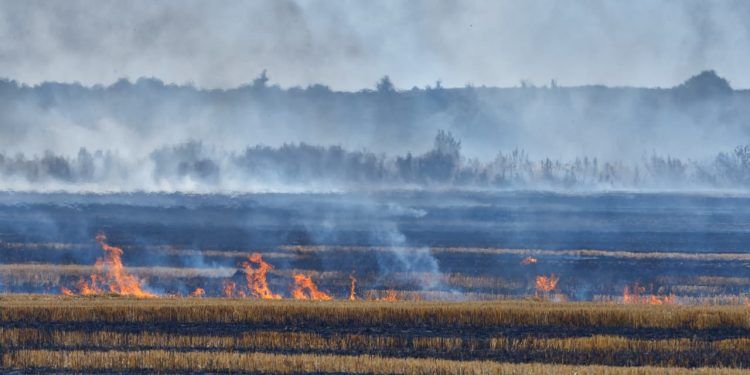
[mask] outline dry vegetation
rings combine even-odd
[[[290,372],[460,373],[542,373],[576,371],[580,373],[709,373],[719,367],[750,368],[750,308],[738,306],[653,306],[598,303],[559,303],[524,301],[478,302],[371,302],[164,298],[140,299],[117,297],[64,297],[29,295],[0,296],[0,346],[3,350],[2,365],[5,369],[22,368],[83,370],[116,369],[233,371]],[[637,368],[598,367],[592,365],[641,366]],[[681,370],[698,366],[706,369]],[[668,367],[669,370],[642,366]],[[538,364],[513,364],[530,361]]]
[[[750,279],[734,273],[653,274],[649,284],[638,284],[638,280],[610,280],[594,286],[586,277],[563,269],[573,259],[595,259],[636,268],[654,261],[733,262],[750,260],[743,254],[641,253],[582,250],[556,251],[468,248],[438,248],[431,251],[455,262],[455,270],[443,273],[416,272],[378,274],[367,261],[351,262],[388,249],[355,247],[280,247],[262,253],[266,268],[247,264],[249,251],[182,249],[168,246],[124,247],[126,254],[153,251],[176,257],[200,253],[223,268],[159,267],[123,262],[122,273],[142,283],[145,291],[162,297],[151,299],[129,298],[105,288],[94,296],[57,297],[61,287],[108,274],[91,264],[40,264],[32,262],[0,265],[0,282],[6,290],[43,292],[49,294],[0,294],[0,370],[19,369],[85,371],[198,371],[280,373],[314,372],[524,374],[574,373],[651,374],[737,373],[750,368],[750,308],[747,304]],[[92,246],[56,243],[23,245],[0,242],[0,252],[32,253],[82,251],[100,257]],[[337,301],[294,301],[290,283],[301,275]],[[245,288],[242,298],[217,298],[228,281]],[[599,288],[587,298],[598,302],[549,302],[574,299],[580,285]],[[539,275],[548,276],[553,285],[539,292]],[[637,292],[629,298],[621,293],[624,285]],[[264,296],[285,297],[281,300],[258,300]],[[650,299],[665,304],[656,306],[644,304]],[[188,298],[191,291],[200,289],[200,293]],[[323,268],[332,262],[337,267]]]
[[[726,375],[741,374],[745,371],[731,369],[701,368],[686,369],[682,368],[586,366],[573,366],[538,364],[513,364],[484,361],[456,361],[433,359],[401,359],[367,355],[357,356],[293,354],[289,355],[260,353],[235,353],[177,352],[158,350],[128,352],[118,351],[98,352],[76,351],[23,350],[3,355],[3,363],[9,368],[92,370],[105,369],[111,371],[140,369],[160,371],[221,371],[288,374],[295,373],[352,373],[385,374],[524,374],[530,375],[559,373],[578,374],[627,375],[646,375],[650,374],[685,375],[711,374]]]
[[[302,303],[290,300],[272,301],[248,301],[240,299],[195,299],[165,298],[150,300],[139,300],[127,298],[70,298],[47,296],[2,296],[0,300],[0,323],[24,321],[41,323],[64,322],[138,323],[143,322],[214,323],[236,323],[259,325],[282,325],[312,324],[335,326],[399,325],[409,327],[422,327],[483,328],[495,326],[636,328],[707,329],[750,329],[750,310],[745,306],[691,306],[669,305],[662,306],[580,303],[541,303],[530,301],[484,302],[402,302],[398,303],[376,302],[359,303],[343,301]]]
[[[646,252],[624,251],[598,250],[587,249],[573,250],[514,249],[496,248],[461,247],[431,247],[432,253],[472,253],[504,255],[502,254],[515,255],[522,257],[530,256],[541,257],[556,257],[560,256],[579,257],[603,257],[639,259],[699,260],[750,261],[750,254],[744,253],[713,253],[677,252]],[[387,252],[392,250],[386,247],[331,246],[280,246],[281,249],[304,253],[336,252],[347,251],[380,251]]]

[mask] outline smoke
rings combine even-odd
[[[22,154],[7,156],[0,152],[0,174],[3,178],[1,189],[14,191],[119,192],[245,193],[262,192],[331,192],[405,190],[423,189],[432,190],[456,189],[463,190],[562,190],[576,192],[612,190],[693,191],[721,190],[726,191],[743,191],[750,183],[750,146],[739,146],[700,160],[685,159],[654,153],[635,161],[621,160],[610,162],[587,156],[570,159],[532,159],[522,149],[498,154],[494,159],[486,160],[467,158],[462,154],[461,142],[450,133],[440,131],[434,139],[433,148],[421,154],[391,155],[360,151],[350,151],[339,146],[317,146],[306,144],[286,144],[277,148],[265,146],[248,147],[243,152],[227,152],[193,141],[157,149],[140,159],[127,159],[108,151],[91,152],[82,148],[73,158],[48,152],[40,156],[27,157]],[[397,206],[378,207],[384,214],[369,212],[370,216],[391,215],[425,215],[423,211]],[[324,217],[316,225],[334,227],[341,224],[338,216]],[[321,233],[336,234],[324,229]]]
[[[99,1],[95,6],[86,1],[68,1],[55,4],[34,0],[0,4],[0,35],[5,42],[0,50],[0,71],[31,85],[52,80],[78,81],[86,84],[111,83],[122,77],[156,76],[172,83],[194,82],[203,87],[232,87],[251,80],[264,68],[273,68],[279,75],[275,81],[285,87],[323,83],[338,89],[353,90],[368,86],[387,72],[405,88],[430,84],[439,78],[452,87],[468,83],[505,86],[516,85],[521,78],[540,83],[555,79],[566,85],[599,84],[670,87],[700,69],[715,68],[727,75],[739,87],[750,86],[744,67],[750,55],[747,19],[750,9],[745,1],[607,1],[570,3],[562,0],[510,1],[392,1],[368,3],[349,1],[224,1],[220,6],[208,1]]]
[[[447,130],[461,140],[461,154],[468,159],[492,160],[501,151],[523,149],[533,158],[571,159],[587,156],[610,162],[631,162],[654,152],[679,158],[704,159],[747,142],[750,113],[747,92],[733,90],[726,81],[713,72],[705,72],[670,90],[593,87],[527,87],[503,89],[470,87],[458,89],[434,88],[399,91],[382,84],[379,91],[335,92],[323,86],[285,90],[268,84],[266,78],[258,78],[253,84],[226,91],[202,90],[189,86],[169,86],[158,80],[120,81],[108,87],[84,87],[79,85],[48,83],[36,87],[19,86],[17,82],[0,81],[0,121],[0,151],[7,158],[22,155],[42,158],[48,152],[55,156],[76,156],[82,148],[110,153],[94,159],[108,160],[119,159],[126,164],[105,172],[124,181],[126,172],[152,171],[136,164],[145,159],[164,164],[170,152],[192,161],[186,167],[199,179],[216,179],[222,165],[211,164],[217,154],[248,152],[257,155],[270,148],[295,149],[288,144],[338,145],[343,151],[361,152],[363,156],[420,154],[434,147],[434,135],[440,130]],[[204,149],[176,146],[194,139],[202,139]],[[89,156],[81,155],[81,163]]]
[[[377,279],[373,284],[378,287],[393,288],[393,283],[410,285],[417,290],[434,290],[444,287],[439,263],[428,245],[411,243],[400,228],[400,223],[424,218],[428,213],[426,209],[412,207],[397,198],[393,200],[375,195],[357,193],[324,195],[304,205],[296,205],[291,202],[297,198],[290,197],[280,199],[274,204],[286,211],[290,219],[281,221],[279,225],[289,228],[301,228],[307,237],[301,242],[317,245],[346,244],[358,246],[364,245],[381,249],[372,251],[372,256],[377,264]],[[321,256],[315,260],[321,263],[323,269],[334,270],[342,270],[341,258]],[[367,262],[363,259],[350,259],[355,269]],[[247,224],[251,226],[258,226],[260,219]],[[363,268],[363,274],[372,271]]]
[[[211,192],[351,190],[364,186],[410,188],[436,185],[488,188],[709,188],[742,186],[744,167],[734,148],[749,143],[750,98],[744,66],[750,54],[749,4],[738,1],[707,3],[700,1],[611,1],[571,4],[557,0],[484,2],[422,1],[368,3],[311,1],[223,2],[221,7],[206,1],[114,2],[69,1],[53,5],[33,1],[0,3],[0,69],[10,80],[0,82],[0,151],[3,170],[1,189],[91,191],[172,191]],[[435,147],[434,135],[443,129],[461,141],[458,153],[446,153]],[[596,169],[585,161],[597,160]]]
[[[388,251],[378,253],[377,260],[380,271],[377,276],[382,280],[394,276],[399,282],[408,282],[417,286],[419,290],[427,290],[444,289],[445,286],[441,278],[441,273],[438,261],[432,253],[429,247],[409,247],[406,237],[398,228],[397,224],[391,221],[379,223],[377,227],[373,229],[371,234],[377,242],[387,246]]]

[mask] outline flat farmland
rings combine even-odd
[[[372,198],[374,202],[305,195],[317,212],[297,203],[298,197],[87,196],[54,197],[58,204],[43,203],[44,195],[22,204],[0,195],[0,350],[3,371],[121,373],[401,373],[532,374],[569,373],[654,374],[740,373],[750,369],[750,255],[732,244],[745,236],[743,198],[710,200],[686,197],[616,196],[593,198],[581,207],[577,198],[539,195],[520,200],[481,196],[442,196],[450,201],[408,197],[411,206],[402,205],[403,197]],[[530,225],[545,214],[570,217],[572,222],[546,228]],[[689,202],[702,218],[684,219],[672,204],[684,207]],[[701,241],[686,245],[682,240],[702,227]],[[569,246],[604,240],[610,241],[603,247]],[[686,233],[665,232],[661,219]],[[514,240],[494,241],[495,230]]]
[[[211,371],[253,371],[260,368],[281,372],[294,372],[303,367],[317,371],[357,372],[356,358],[363,356],[377,364],[376,371],[393,372],[397,363],[422,373],[441,372],[489,373],[501,368],[509,371],[546,373],[560,364],[564,370],[578,369],[584,372],[600,372],[594,365],[668,367],[670,372],[701,372],[700,368],[748,368],[750,313],[744,306],[625,305],[606,303],[560,303],[527,301],[467,302],[266,301],[242,299],[188,298],[66,297],[19,295],[2,297],[0,311],[1,339],[4,369],[27,368],[63,370],[96,370],[114,364],[121,370],[184,370],[196,365]],[[611,373],[628,373],[627,368],[613,368]],[[328,365],[325,359],[344,358]]]

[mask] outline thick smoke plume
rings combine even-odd
[[[248,86],[227,90],[203,90],[190,86],[166,85],[155,79],[142,79],[134,83],[124,80],[108,87],[50,83],[30,87],[7,81],[0,83],[0,121],[0,162],[1,190],[248,192],[261,191],[331,191],[392,188],[432,188],[436,187],[554,189],[742,189],[750,182],[747,124],[750,119],[750,92],[733,90],[726,81],[712,72],[703,72],[671,90],[652,89],[589,87],[445,88],[438,86],[425,89],[398,90],[386,76],[373,91],[335,92],[324,86],[285,89],[269,85],[265,73]]]

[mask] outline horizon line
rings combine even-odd
[[[176,82],[168,82],[158,77],[143,75],[136,78],[125,76],[108,83],[83,84],[79,81],[47,80],[31,83],[8,77],[0,77],[0,84],[13,84],[17,87],[34,89],[47,85],[61,85],[76,86],[87,89],[109,89],[121,84],[138,85],[141,81],[157,83],[164,87],[186,88],[204,92],[221,91],[234,91],[246,89],[276,89],[284,91],[303,90],[322,88],[332,93],[378,93],[377,84],[387,79],[392,83],[388,74],[384,75],[371,87],[364,87],[357,90],[337,90],[324,83],[312,83],[305,86],[298,85],[281,87],[278,83],[268,84],[270,80],[265,69],[252,81],[240,82],[236,86],[226,87],[211,87],[197,85],[194,81]],[[438,79],[430,85],[419,87],[415,85],[410,88],[400,88],[393,84],[391,93],[406,93],[416,91],[473,89],[503,90],[522,89],[530,90],[535,89],[570,89],[593,88],[649,90],[672,90],[680,87],[692,79],[705,74],[710,75],[726,82],[731,91],[736,92],[750,91],[750,88],[736,88],[724,77],[720,75],[713,69],[704,69],[675,85],[666,87],[660,86],[646,86],[610,85],[595,83],[572,85],[559,84],[554,78],[543,84],[537,84],[527,79],[519,79],[519,84],[515,86],[495,86],[483,84],[477,85],[469,82],[461,86],[442,86],[442,80]]]

